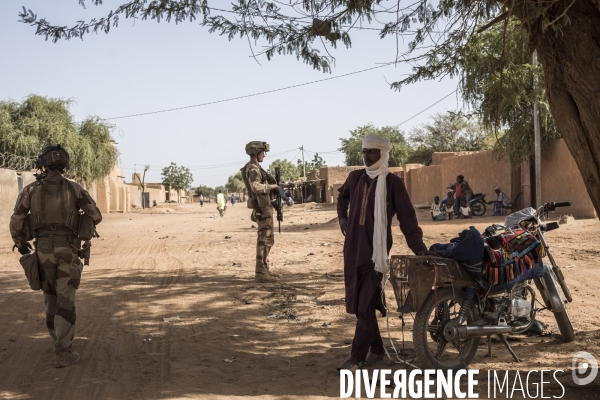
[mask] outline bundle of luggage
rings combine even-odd
[[[507,231],[502,234],[484,238],[484,255],[482,269],[482,277],[486,279],[490,285],[509,285],[525,279],[530,279],[539,274],[532,271],[541,269],[540,265],[545,254],[545,249],[535,236],[526,230],[518,229],[517,230]]]

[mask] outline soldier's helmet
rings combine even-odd
[[[36,167],[41,169],[43,167],[55,167],[67,169],[70,167],[70,157],[68,152],[60,144],[48,146],[41,150],[38,156],[36,163]]]
[[[270,151],[270,147],[268,143],[260,141],[252,141],[247,144],[245,148],[246,153],[251,156],[255,155],[261,152],[262,151],[268,152]]]

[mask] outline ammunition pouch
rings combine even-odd
[[[257,202],[258,208],[262,209],[266,209],[270,207],[271,207],[271,199],[269,194],[266,194],[262,195],[257,195]]]
[[[92,218],[86,214],[80,213],[78,220],[78,227],[76,232],[76,236],[80,239],[85,241],[90,240],[94,237],[95,233],[95,225]]]
[[[42,288],[40,276],[40,271],[37,253],[35,251],[31,253],[23,255],[19,260],[20,263],[24,270],[25,275],[28,281],[29,285],[32,290],[39,290]]]
[[[251,209],[255,209],[258,208],[258,202],[256,198],[255,197],[251,197],[249,196],[246,203],[247,203],[247,208]]]

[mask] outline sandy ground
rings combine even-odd
[[[73,348],[81,354],[81,362],[63,369],[53,369],[53,350],[44,323],[42,294],[30,291],[7,236],[0,237],[0,369],[0,399],[151,399],[256,397],[274,399],[339,397],[340,381],[334,370],[349,354],[355,318],[345,313],[342,273],[342,238],[335,216],[335,206],[310,204],[287,208],[281,234],[277,233],[271,260],[275,271],[283,274],[280,284],[257,284],[253,282],[256,232],[244,204],[230,205],[224,218],[220,218],[213,204],[163,206],[142,212],[106,215],[98,230],[102,238],[93,241],[91,265],[86,267],[77,297],[77,334]],[[566,388],[566,398],[600,398],[600,378],[584,389],[574,386],[570,377],[572,354],[583,349],[600,359],[600,329],[598,303],[600,223],[595,220],[581,220],[546,235],[575,297],[568,309],[576,329],[576,341],[567,345],[556,335],[517,338],[512,347],[523,361],[517,365],[499,343],[494,343],[494,358],[485,358],[487,346],[481,346],[471,368],[507,370],[566,370],[561,376]],[[480,229],[503,218],[486,217],[478,219],[433,223],[426,212],[419,213],[427,244],[446,242],[471,223]],[[412,319],[408,319],[403,331],[396,312],[390,313],[390,332],[397,346],[411,348]],[[408,254],[408,249],[395,223],[393,254]],[[556,324],[551,313],[543,312],[537,317],[556,329]],[[478,387],[482,398],[487,397],[487,381]],[[388,304],[394,305],[393,291],[387,288]],[[377,368],[393,368],[389,361],[382,361]],[[382,318],[379,326],[385,331],[386,320]]]

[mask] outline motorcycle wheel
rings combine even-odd
[[[568,343],[574,341],[575,337],[574,330],[567,311],[565,302],[560,292],[558,282],[554,273],[550,267],[545,268],[545,273],[544,280],[547,286],[547,289],[551,297],[558,297],[564,305],[561,310],[553,311],[559,330],[564,341]]]
[[[443,288],[436,291],[431,291],[422,307],[416,315],[413,330],[413,338],[416,356],[425,369],[435,369],[455,370],[467,368],[475,356],[480,339],[479,337],[462,340],[446,341],[443,335],[443,329],[449,324],[455,324],[464,296],[463,290],[456,288]],[[475,320],[477,314],[473,303],[467,310],[467,323],[471,323]]]
[[[478,200],[471,205],[471,211],[474,217],[475,216],[482,216],[485,214],[486,210],[486,205],[480,200]]]

